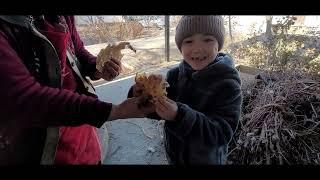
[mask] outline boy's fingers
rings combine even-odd
[[[161,103],[160,103],[158,99],[155,101],[155,104],[156,108],[164,112],[166,109],[166,107]]]
[[[159,98],[159,103],[163,105],[165,109],[168,109],[169,104],[165,98]]]
[[[173,104],[176,102],[168,98],[165,99],[170,103]]]
[[[157,107],[156,106],[156,111],[160,116],[165,113],[163,110]]]

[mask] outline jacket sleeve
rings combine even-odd
[[[0,90],[0,104],[1,124],[8,120],[13,121],[9,123],[17,123],[17,125],[25,127],[36,127],[59,126],[74,126],[86,123],[98,127],[102,126],[108,117],[111,110],[112,104],[100,101],[95,98],[75,93],[67,90],[49,87],[39,83],[29,72],[16,52],[9,43],[5,34],[0,31],[0,81],[2,84]]]
[[[171,122],[168,121],[167,126],[169,130],[178,138],[182,140],[186,137],[190,135],[193,137],[198,137],[203,140],[208,144],[215,145],[222,145],[226,144],[230,141],[237,126],[240,116],[242,97],[239,83],[232,80],[224,80],[220,85],[220,91],[213,97],[207,99],[213,103],[209,106],[213,108],[206,112],[202,113],[193,109],[187,105],[182,103],[178,103],[178,113],[175,121]]]
[[[75,20],[74,16],[65,16],[66,21],[69,27],[70,32],[72,40],[74,45],[75,51],[75,53],[77,57],[81,63],[82,67],[81,71],[85,76],[89,76],[91,80],[96,80],[98,79],[94,77],[94,73],[96,72],[96,59],[97,57],[93,55],[85,49],[83,42],[80,37],[75,25]]]

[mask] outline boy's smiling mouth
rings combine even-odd
[[[198,57],[191,57],[191,60],[196,61],[203,61],[207,59],[207,56],[201,56],[203,57],[196,56]]]

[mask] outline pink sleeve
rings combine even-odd
[[[109,115],[112,105],[108,103],[100,101],[95,98],[79,94],[66,90],[49,87],[39,83],[29,72],[24,64],[13,48],[10,45],[4,34],[0,30],[0,80],[1,84],[0,93],[0,108],[1,124],[5,122],[16,123],[20,126],[31,127],[64,126],[71,125],[71,126],[83,124],[85,123],[99,127],[105,122]]]

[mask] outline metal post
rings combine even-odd
[[[170,41],[169,42],[170,38],[169,40],[170,32],[170,26],[169,28],[170,22],[170,17],[169,15],[165,15],[165,51],[166,61],[169,62],[169,57],[170,49],[169,45]]]

